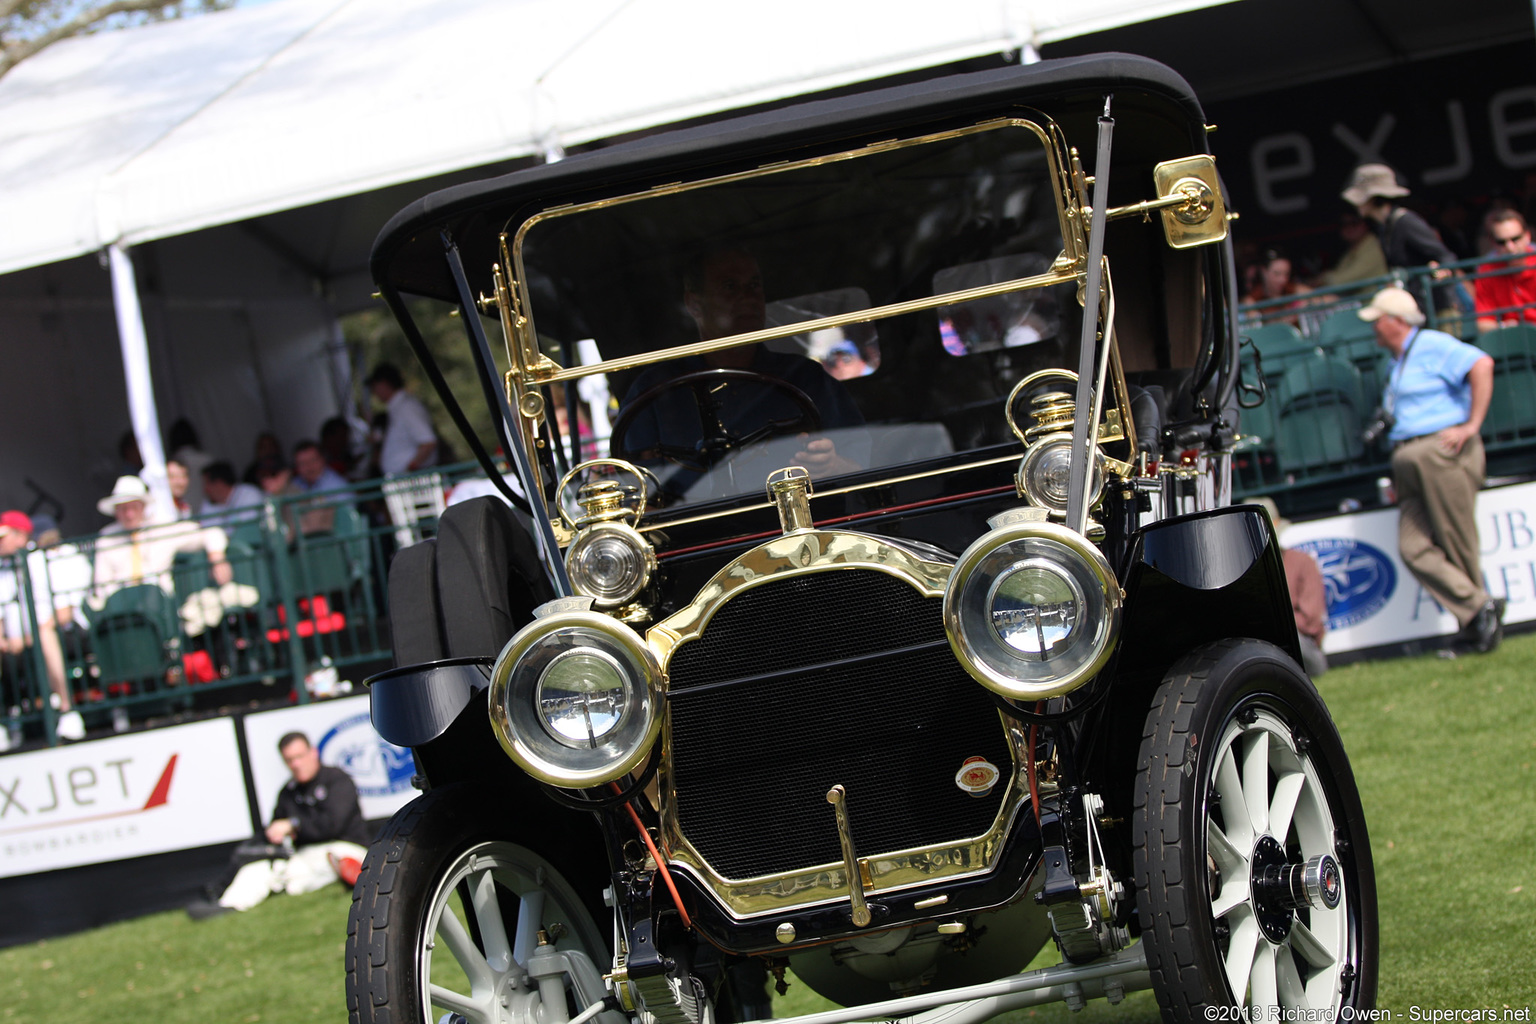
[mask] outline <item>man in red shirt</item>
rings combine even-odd
[[[1536,322],[1536,252],[1532,248],[1530,230],[1523,216],[1515,210],[1496,210],[1488,216],[1486,230],[1494,245],[1496,260],[1478,266],[1479,276],[1475,283],[1475,306],[1478,332],[1490,331],[1505,323]]]

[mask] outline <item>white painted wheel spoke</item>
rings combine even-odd
[[[1226,975],[1235,998],[1240,1005],[1244,1003],[1258,945],[1263,941],[1257,920],[1250,910],[1231,924],[1228,950],[1225,961]]]
[[[1207,820],[1207,848],[1222,874],[1224,883],[1228,876],[1241,870],[1246,881],[1247,874],[1246,867],[1248,857],[1248,852],[1240,848],[1229,839],[1213,820]]]
[[[1239,907],[1247,905],[1249,898],[1249,876],[1245,870],[1240,877],[1224,877],[1221,890],[1211,907],[1213,918],[1220,919]]]
[[[1293,1008],[1309,1006],[1310,1002],[1289,945],[1280,948],[1277,960],[1277,987],[1280,1003],[1284,1007]]]
[[[1290,934],[1291,945],[1306,961],[1314,967],[1321,969],[1330,967],[1335,963],[1336,957],[1310,929],[1298,919],[1293,923]]]
[[[1247,745],[1242,767],[1242,786],[1246,805],[1254,833],[1260,835],[1269,832],[1269,733],[1263,729],[1253,729],[1245,737]]]
[[[512,964],[512,952],[500,907],[494,878],[490,870],[481,870],[469,878],[469,891],[486,961],[491,969],[498,973],[505,972]]]
[[[1258,945],[1249,984],[1250,992],[1249,1006],[1254,1007],[1278,1007],[1276,948],[1266,941],[1260,941]],[[1266,1019],[1278,1019],[1278,1014],[1266,1014]]]
[[[1221,809],[1227,834],[1240,847],[1251,845],[1254,837],[1241,780],[1236,764],[1236,743],[1222,752],[1216,775],[1216,791],[1221,801]]]
[[[1300,771],[1293,771],[1280,776],[1276,784],[1269,810],[1270,834],[1284,845],[1290,826],[1291,820],[1305,784],[1305,775]]]
[[[491,1019],[487,1007],[469,997],[433,983],[430,987],[430,999],[433,1004],[443,1009],[457,1013],[479,1024],[487,1024]]]
[[[473,991],[490,991],[495,985],[494,975],[486,959],[475,945],[466,928],[452,912],[451,908],[445,906],[436,929],[470,980]]]
[[[544,901],[544,892],[539,889],[524,894],[519,903],[515,942],[513,953],[514,958],[519,965],[526,968],[528,958],[537,946],[537,934],[542,926]]]

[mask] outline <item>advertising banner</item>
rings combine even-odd
[[[233,720],[224,718],[12,755],[0,759],[0,878],[138,857],[244,839],[251,835],[251,819]]]
[[[261,821],[270,817],[278,795],[290,775],[277,750],[278,740],[289,732],[303,732],[319,750],[322,763],[345,769],[356,784],[365,819],[387,818],[418,794],[410,784],[416,768],[410,750],[385,742],[371,726],[368,696],[360,695],[248,715],[244,719],[246,742]]]
[[[1406,568],[1397,552],[1398,509],[1386,508],[1294,524],[1281,534],[1281,545],[1310,551],[1318,560],[1327,591],[1329,628],[1323,646],[1326,653],[1339,653],[1453,634],[1459,624],[1430,597]],[[1484,586],[1491,596],[1507,599],[1506,624],[1536,620],[1536,482],[1483,490],[1476,503]]]

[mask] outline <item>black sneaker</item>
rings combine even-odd
[[[1474,647],[1480,653],[1489,653],[1497,648],[1502,638],[1502,610],[1498,601],[1490,599],[1479,611],[1472,624],[1475,637]]]
[[[234,908],[228,907],[213,901],[200,899],[190,902],[185,909],[189,917],[194,920],[203,920],[235,912]]]

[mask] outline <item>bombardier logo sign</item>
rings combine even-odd
[[[172,754],[144,806],[113,811],[56,821],[43,820],[38,823],[8,829],[0,828],[0,837],[38,829],[68,826],[143,813],[166,804],[170,786],[178,755]],[[95,798],[82,795],[82,790],[88,792],[97,786],[98,779],[93,766],[83,765],[70,770],[68,777],[68,794],[75,806],[86,807],[96,804]],[[9,788],[0,780],[0,821],[14,810],[22,818],[33,812],[22,800],[18,792],[27,776],[19,775],[11,779]],[[46,815],[61,806],[58,781],[51,771],[45,775],[49,804],[36,806],[38,815]],[[125,769],[131,762],[131,758],[106,762],[107,767],[116,769],[123,796],[129,795]]]
[[[1361,650],[1454,634],[1458,627],[1454,617],[1440,607],[1402,562],[1398,550],[1398,509],[1392,507],[1291,524],[1280,539],[1283,545],[1307,550],[1317,559],[1325,584],[1329,627],[1323,649],[1330,654]],[[1506,625],[1527,622],[1536,617],[1536,483],[1523,483],[1486,489],[1478,494],[1476,515],[1484,587],[1491,596],[1507,600]]]
[[[232,720],[224,719],[0,758],[0,878],[196,847],[245,838],[252,827]]]

